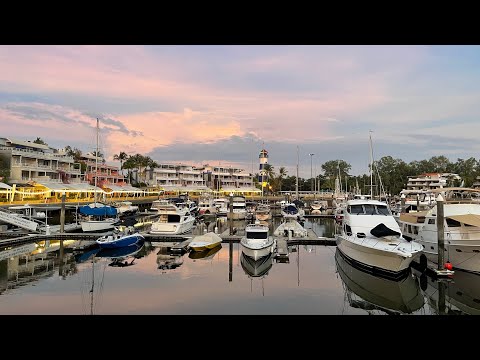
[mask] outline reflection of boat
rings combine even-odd
[[[111,235],[106,235],[101,237],[96,240],[96,243],[102,248],[113,248],[124,247],[144,242],[144,236],[137,232],[130,235],[130,230],[127,228],[124,233],[121,233],[116,231]]]
[[[207,260],[213,258],[216,253],[222,249],[222,246],[223,245],[219,244],[212,248],[208,248],[202,251],[191,251],[189,254],[189,258],[194,259],[198,259]]]
[[[350,261],[337,249],[335,255],[336,267],[344,285],[348,301],[351,307],[363,309],[367,311],[379,310],[388,314],[407,314],[412,313],[422,308],[424,304],[424,299],[420,288],[415,278],[410,274],[399,280],[393,280],[371,274],[356,267],[356,263]]]
[[[415,276],[418,274],[420,285],[427,298],[427,302],[434,313],[440,314],[455,315],[461,314],[480,315],[480,274],[459,270],[457,270],[451,279],[448,279],[448,281],[436,280],[424,274],[420,277],[419,271],[414,271]],[[441,304],[444,304],[444,309],[441,308]],[[443,295],[443,299],[439,298]]]
[[[252,258],[242,253],[240,261],[242,268],[246,274],[250,277],[262,277],[267,275],[273,264],[273,252],[256,261]]]
[[[145,242],[140,242],[135,244],[127,246],[114,248],[103,248],[99,250],[99,251],[95,253],[95,257],[110,258],[123,258],[135,255],[137,253],[143,248]]]
[[[203,251],[209,249],[215,248],[216,247],[220,244],[222,243],[222,238],[218,235],[213,232],[211,232],[201,235],[195,236],[188,245],[188,248],[195,252],[198,251]]]
[[[159,269],[166,270],[175,269],[183,264],[183,255],[171,253],[170,247],[166,246],[161,246],[157,253],[157,257],[156,261],[158,266],[156,267]]]
[[[244,254],[256,260],[271,254],[273,251],[275,245],[275,241],[272,236],[269,236],[269,227],[265,225],[261,224],[258,221],[254,224],[250,224],[246,225],[245,230],[245,235],[241,238],[240,242],[240,246]]]

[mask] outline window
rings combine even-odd
[[[352,231],[350,226],[346,224],[345,227],[345,233],[349,236],[353,235],[352,234]]]
[[[435,219],[429,219],[428,222],[428,224],[435,224]]]
[[[387,207],[388,206],[382,206],[376,205],[378,214],[383,215],[390,215],[389,211]]]
[[[446,224],[447,222],[448,227],[460,227],[461,225],[461,223],[453,219],[447,217],[446,220]]]
[[[365,213],[368,215],[374,215],[376,214],[375,207],[375,206],[370,204],[366,204],[364,205],[365,211]]]
[[[362,214],[364,213],[363,206],[361,205],[352,205],[349,210],[350,213],[355,214]]]

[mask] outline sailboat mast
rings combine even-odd
[[[97,117],[96,122],[96,144],[95,163],[95,172],[94,187],[95,185],[94,193],[94,197],[95,207],[96,205],[96,200],[97,196],[96,193],[97,183],[98,163],[98,156],[99,148],[98,150],[99,144],[99,120]]]
[[[372,143],[371,136],[371,132],[370,130],[369,137],[370,156],[370,194],[372,200],[373,198],[373,162]]]
[[[298,175],[299,169],[299,148],[297,144],[297,157],[296,174],[296,199],[299,199],[298,192],[298,179],[299,173]]]

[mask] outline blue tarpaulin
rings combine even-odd
[[[86,215],[105,216],[115,216],[117,213],[117,209],[114,207],[109,206],[99,207],[91,207],[87,205],[79,208],[79,212],[82,214]]]

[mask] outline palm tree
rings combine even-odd
[[[118,154],[115,154],[113,158],[114,160],[119,161],[120,161],[120,169],[122,172],[123,168],[123,162],[127,160],[130,157],[123,151]]]

